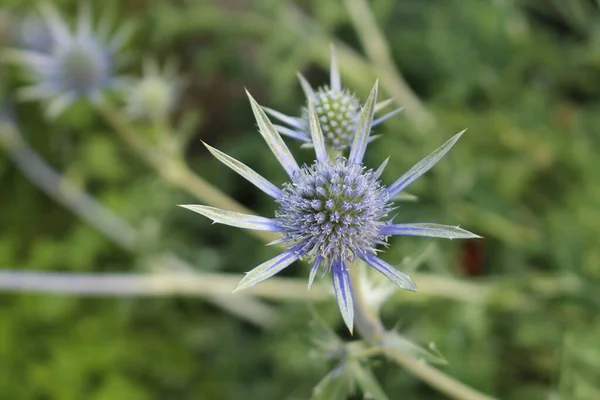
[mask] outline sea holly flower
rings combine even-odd
[[[133,119],[162,120],[167,118],[177,102],[178,96],[182,89],[183,83],[178,79],[175,64],[172,62],[166,62],[162,70],[156,61],[146,60],[143,64],[143,74],[141,79],[127,83],[125,90],[125,99],[126,103],[124,111],[127,115]]]
[[[40,14],[49,32],[51,48],[42,50],[28,49],[13,49],[4,51],[4,58],[25,68],[31,77],[32,85],[20,90],[19,95],[23,100],[39,100],[47,103],[47,116],[56,117],[77,100],[83,98],[93,101],[99,101],[102,91],[122,84],[123,80],[115,75],[117,55],[122,48],[130,32],[129,26],[125,26],[110,37],[110,25],[106,19],[100,24],[97,31],[93,31],[91,14],[86,3],[81,7],[76,29],[72,31],[53,6],[44,2],[40,7]]]
[[[29,13],[16,20],[12,29],[12,35],[20,47],[40,53],[49,53],[51,50],[53,45],[52,36],[49,27],[44,20],[36,13]]]
[[[410,277],[377,256],[379,246],[385,246],[389,236],[400,235],[450,238],[474,238],[479,236],[458,227],[429,223],[393,223],[388,216],[394,206],[392,199],[437,163],[459,139],[463,132],[456,135],[389,185],[384,185],[379,178],[384,165],[376,170],[365,167],[363,161],[370,135],[377,94],[377,83],[362,109],[348,156],[331,159],[328,155],[317,112],[311,101],[308,107],[311,137],[316,157],[312,164],[300,166],[263,110],[248,93],[251,104],[261,134],[291,180],[279,188],[241,162],[207,145],[210,153],[274,199],[280,205],[273,218],[238,213],[202,205],[182,206],[207,217],[218,223],[248,229],[276,232],[282,235],[275,243],[285,245],[285,251],[248,272],[235,290],[240,290],[264,281],[304,256],[313,262],[309,280],[309,288],[319,271],[330,272],[338,305],[347,327],[352,331],[354,314],[351,282],[349,272],[353,262],[359,259],[383,274],[401,288],[415,291],[417,287]]]
[[[275,129],[281,134],[301,141],[308,145],[312,144],[312,136],[310,132],[310,121],[308,109],[308,103],[312,102],[319,120],[326,146],[335,150],[344,150],[351,146],[359,122],[360,108],[360,103],[356,95],[349,90],[342,87],[341,77],[335,52],[332,45],[331,50],[330,77],[330,85],[321,87],[315,90],[302,75],[298,73],[299,80],[307,101],[307,106],[303,108],[301,117],[289,116],[267,107],[262,107],[265,111],[285,125],[274,125]],[[398,108],[373,121],[371,126],[374,127],[401,111],[403,108]],[[391,104],[391,100],[386,100],[375,105],[375,113]],[[377,136],[370,136],[368,140],[373,140]]]

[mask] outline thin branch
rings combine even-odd
[[[52,293],[63,295],[74,295],[120,297],[171,296],[175,295],[209,297],[226,295],[245,302],[252,296],[275,300],[317,301],[331,298],[326,285],[315,285],[308,292],[305,280],[282,278],[272,278],[241,293],[231,294],[240,280],[239,274],[212,274],[161,272],[144,274],[136,273],[71,273],[30,271],[2,269],[0,273],[0,290],[10,292]]]
[[[370,83],[377,78],[381,80],[382,88],[388,91],[398,105],[405,107],[409,112],[404,115],[421,131],[427,131],[435,126],[435,118],[427,110],[420,100],[408,85],[400,73],[395,67],[390,58],[387,62],[381,65],[373,60],[374,67],[362,56],[345,43],[331,36],[321,28],[308,16],[296,6],[290,3],[283,9],[282,26],[297,35],[311,51],[316,60],[324,67],[328,67],[330,60],[330,44],[334,44],[341,71],[345,80],[350,80],[353,87],[359,87],[366,92],[370,87]]]
[[[372,12],[366,0],[345,0],[346,7],[350,15],[364,49],[379,75],[382,82],[382,87],[389,89],[390,95],[401,105],[407,109],[408,114],[412,114],[416,117],[418,122],[426,128],[434,128],[436,123],[434,116],[428,112],[426,108],[419,98],[412,90],[396,66],[391,56],[390,50],[387,42],[379,28]]]
[[[393,361],[402,366],[410,372],[441,392],[446,394],[455,399],[470,400],[491,400],[492,398],[475,390],[464,384],[446,375],[432,366],[427,364],[423,361],[390,348],[383,346],[382,349],[385,355]],[[378,346],[385,334],[385,329],[377,312],[370,307],[363,294],[360,290],[361,285],[358,279],[358,265],[350,265],[355,314],[355,326],[362,338],[369,342],[374,346]]]
[[[172,151],[161,151],[143,140],[143,136],[139,135],[123,117],[120,111],[106,100],[97,104],[97,109],[120,137],[139,156],[160,176],[172,185],[187,192],[206,205],[243,213],[253,213],[224,193],[219,190],[189,169],[187,165],[180,156]],[[263,231],[249,231],[249,233],[268,243],[279,238],[279,235]]]
[[[124,221],[99,203],[92,197],[78,188],[55,171],[30,147],[12,124],[0,121],[0,145],[4,147],[15,164],[31,182],[52,198],[70,210],[80,218],[111,239],[114,243],[127,250],[133,250],[135,246],[135,230]]]
[[[402,366],[411,373],[429,384],[436,389],[454,399],[461,400],[493,400],[494,398],[478,391],[450,377],[424,361],[391,349],[384,349],[384,354],[391,360]]]
[[[65,179],[41,158],[28,144],[20,134],[17,128],[8,118],[2,117],[0,121],[0,146],[4,147],[15,164],[37,187],[56,201],[63,205],[115,243],[121,247],[131,252],[136,252],[137,232],[126,222],[82,190]],[[208,301],[243,319],[262,327],[270,325],[275,319],[276,315],[274,310],[269,306],[255,299],[247,298],[229,298],[225,299],[222,293],[207,297]],[[5,271],[0,281],[0,288],[13,285],[15,290],[21,285],[30,285],[31,282],[25,272],[19,271]],[[43,292],[53,292],[52,287],[58,282],[63,282],[58,274],[57,279],[46,282],[41,280],[37,284]],[[173,255],[162,257],[178,263],[179,270],[195,271],[194,267]],[[86,282],[86,287],[101,287],[101,283]],[[119,288],[120,283],[116,286],[109,286],[113,288]],[[67,290],[78,291],[76,287]]]
[[[148,269],[156,273],[118,273],[118,274],[27,271],[4,268],[0,269],[0,291],[40,293],[59,293],[67,295],[114,296],[196,296],[201,297],[230,296],[240,279],[241,274],[203,273],[195,272],[190,265],[174,255],[165,255],[149,261]],[[389,301],[400,303],[418,303],[441,299],[512,310],[531,310],[544,305],[544,298],[581,293],[586,285],[575,275],[534,275],[517,279],[511,278],[486,279],[470,281],[437,276],[432,274],[410,274],[420,288],[419,294],[397,290]],[[307,291],[306,279],[273,277],[240,293],[244,297],[259,297],[273,300],[318,302],[331,300],[331,288],[328,283],[316,282]],[[367,312],[368,306],[357,302],[356,317],[373,324],[373,312]],[[362,298],[362,293],[356,292],[357,298]],[[237,293],[233,298],[241,297]],[[179,273],[171,271],[184,271]]]

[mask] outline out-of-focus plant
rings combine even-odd
[[[593,348],[593,340],[579,331],[583,312],[563,299],[568,298],[597,302],[589,285],[572,271],[522,277],[517,272],[526,265],[549,262],[541,247],[548,244],[561,260],[571,260],[571,249],[555,236],[542,237],[536,224],[517,222],[534,220],[533,211],[510,208],[504,197],[536,203],[541,196],[527,189],[527,183],[557,175],[568,182],[575,174],[557,167],[558,148],[535,147],[538,133],[510,128],[506,118],[485,108],[492,96],[518,99],[528,112],[510,111],[526,125],[539,104],[534,90],[522,98],[502,86],[489,65],[483,74],[473,66],[480,61],[468,44],[439,38],[439,24],[448,23],[448,14],[464,22],[455,29],[472,29],[471,16],[487,15],[476,35],[466,35],[485,51],[491,36],[507,46],[526,48],[530,28],[514,2],[474,3],[471,8],[386,1],[313,2],[311,18],[292,3],[264,0],[234,11],[210,2],[118,4],[125,10],[146,9],[151,17],[139,24],[143,34],[136,36],[126,21],[94,20],[88,3],[80,4],[75,30],[57,6],[44,2],[37,12],[6,18],[0,15],[0,57],[10,65],[0,73],[4,96],[0,98],[0,143],[14,164],[32,183],[126,252],[141,271],[104,270],[104,249],[90,249],[69,238],[66,254],[91,253],[82,271],[23,271],[9,268],[0,271],[0,289],[83,295],[144,296],[199,295],[220,309],[261,329],[259,336],[227,319],[222,328],[219,320],[194,311],[172,325],[176,331],[186,325],[183,349],[196,349],[174,361],[173,374],[140,386],[158,388],[153,394],[128,389],[128,381],[115,377],[96,398],[113,398],[124,391],[132,398],[194,397],[199,391],[207,398],[300,398],[345,399],[357,394],[374,399],[398,398],[398,390],[427,399],[437,395],[411,381],[399,379],[390,364],[399,365],[444,395],[459,399],[491,399],[469,385],[504,396],[520,391],[493,383],[496,375],[515,381],[500,369],[525,347],[541,371],[551,370],[551,356],[536,348],[536,338],[545,333],[542,350],[558,336],[557,327],[567,323],[559,386],[544,391],[582,399],[595,397],[594,379],[581,372],[581,364],[592,370],[598,358],[577,345]],[[429,223],[394,223],[399,201],[417,199],[403,191],[443,158],[462,134],[456,135],[397,179],[393,174],[407,158],[415,158],[441,139],[445,126],[474,125],[466,149],[455,148],[453,162],[418,180],[414,188],[426,180],[423,205],[414,202],[413,218],[442,218],[463,223],[510,247],[493,253],[496,268],[514,269],[503,277],[469,281],[460,277],[443,243],[417,248],[410,239],[396,240],[393,235],[472,239],[477,236],[459,227]],[[88,135],[72,142],[95,143],[77,164],[62,163],[60,174],[26,138],[32,122],[12,110],[15,99],[38,100],[46,109],[45,129],[64,129],[65,124]],[[241,115],[235,101],[242,85],[258,85],[245,66],[262,65],[265,82],[277,89],[265,108],[249,97],[258,129],[287,175],[280,173],[253,136],[221,137],[219,125]],[[219,134],[204,141],[221,141],[229,155],[206,144],[211,154],[275,200],[275,206],[254,198],[243,182],[214,167],[189,140],[200,130],[197,98],[202,99],[202,115],[219,115],[206,125]],[[589,4],[578,1],[542,9],[544,15],[559,15],[571,29],[594,36]],[[219,223],[244,228],[269,247],[260,247],[240,234],[182,219],[172,222],[167,216],[175,203],[201,202],[186,207]],[[277,102],[294,97],[290,70],[303,70],[314,62],[329,70],[329,86],[311,86],[305,74],[298,74],[305,103]],[[457,257],[466,274],[479,275],[484,261],[481,241],[468,240]],[[128,195],[100,194],[79,166],[116,181],[106,187],[124,188]],[[581,230],[572,230],[567,212],[548,215],[548,224],[570,230],[569,241],[595,229],[589,220]],[[130,175],[120,161],[122,144],[150,169]],[[204,360],[199,370],[225,371],[229,380],[249,381],[232,388],[216,376],[188,376]],[[314,150],[315,160],[304,152],[295,157],[280,135],[296,139]],[[309,290],[288,266],[307,259]],[[227,266],[246,268],[261,259],[268,259],[243,277],[218,271]],[[406,108],[407,123],[388,119],[403,108],[374,117],[392,103]],[[238,87],[222,76],[209,82],[204,74],[190,75],[190,69],[203,69],[235,77]],[[265,385],[240,374],[262,370],[274,371]],[[395,38],[396,25],[376,22],[405,17],[403,42]],[[590,276],[597,273],[597,253],[587,252],[583,262]],[[496,165],[480,149],[500,149],[502,170],[495,175]],[[388,100],[377,103],[378,86],[362,97],[377,75]],[[556,319],[543,318],[541,311],[554,301],[560,305]],[[318,302],[318,311],[300,312],[292,301]],[[573,123],[572,106],[561,104],[560,123]],[[205,356],[213,338],[215,346],[228,346],[232,353]],[[392,123],[397,134],[366,146]],[[357,336],[337,327],[338,314],[331,311],[334,297],[346,327]],[[428,15],[426,35],[409,22]],[[134,46],[156,45],[158,53],[125,48],[130,39]],[[387,257],[402,260],[395,266],[377,256],[390,242]],[[515,163],[512,152],[533,150],[530,158]],[[506,335],[513,335],[517,347],[504,356]],[[381,159],[392,153],[377,169],[368,169],[364,160]],[[401,73],[396,53],[412,53]],[[527,328],[519,330],[504,325],[507,315]],[[319,273],[331,272],[332,284],[314,281]],[[235,119],[235,129],[250,131],[251,122]],[[183,386],[194,381],[195,391],[163,390]],[[141,350],[145,370],[159,367],[147,362],[151,356]],[[247,43],[258,38],[264,48],[247,50]],[[494,53],[486,62],[503,65],[505,59]],[[482,110],[469,114],[460,108],[472,103]],[[161,61],[165,55],[182,60],[179,66]],[[198,43],[179,39],[192,33],[201,35]],[[38,246],[32,255],[50,253],[51,246]],[[416,93],[430,94],[431,111]],[[0,256],[15,241],[0,241]],[[547,78],[540,72],[536,84],[548,88]],[[345,42],[362,44],[365,57]],[[22,71],[32,85],[19,88]],[[106,126],[117,134],[117,143],[105,134]],[[80,264],[80,258],[64,256],[65,263]],[[519,395],[540,392],[525,385]],[[595,198],[594,185],[588,185],[587,199]],[[535,69],[538,61],[512,68]],[[421,292],[411,295],[396,291],[398,287]],[[432,270],[426,274],[414,271],[426,264]],[[455,83],[439,78],[460,74]],[[72,393],[88,393],[84,383]],[[223,61],[224,70],[217,71],[215,59]],[[530,1],[531,10],[540,10],[538,2]],[[284,125],[271,124],[268,113]],[[458,111],[446,100],[456,98]],[[257,217],[259,210],[275,218]],[[348,27],[355,28],[357,36],[348,35]],[[415,91],[407,85],[416,76]],[[91,365],[76,370],[95,372]],[[92,107],[77,108],[86,100]],[[193,322],[206,317],[198,328]],[[276,256],[274,246],[284,247]]]
[[[130,26],[124,26],[111,35],[111,23],[105,19],[95,31],[88,2],[82,5],[76,29],[72,30],[50,3],[41,3],[40,14],[29,17],[38,19],[38,24],[28,19],[22,20],[21,29],[23,38],[22,43],[28,48],[21,50],[4,50],[4,58],[23,66],[32,81],[31,85],[20,90],[19,95],[22,99],[43,101],[47,103],[47,115],[52,118],[58,116],[78,99],[84,98],[94,102],[99,102],[104,91],[118,87],[124,83],[118,74],[119,62],[125,58],[120,54],[130,33]]]
[[[156,61],[146,59],[143,64],[142,77],[128,85],[124,95],[126,104],[124,112],[132,119],[146,119],[152,121],[167,121],[176,106],[180,96],[183,84],[177,75],[176,67],[174,62],[166,62],[163,71]]]

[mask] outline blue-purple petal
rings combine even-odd
[[[179,206],[200,214],[210,219],[215,223],[219,223],[240,228],[254,230],[276,232],[281,232],[283,229],[276,220],[271,219],[259,216],[224,210],[218,208],[202,205],[181,205]]]
[[[360,256],[361,259],[381,273],[401,288],[406,290],[417,291],[417,286],[408,275],[398,270],[390,264],[379,258],[371,253],[367,253]]]
[[[386,120],[394,116],[400,112],[404,110],[404,106],[394,110],[380,117],[379,117],[372,122],[372,127],[374,127],[380,124]]]
[[[275,199],[279,199],[281,196],[281,190],[269,181],[243,163],[232,157],[220,151],[205,143],[204,144],[213,156],[243,177],[265,193]]]
[[[465,131],[463,131],[455,135],[441,146],[416,164],[404,174],[389,186],[387,190],[390,198],[394,197],[431,168],[446,155],[446,154],[458,140]]]
[[[302,141],[306,142],[310,142],[310,138],[303,132],[286,127],[277,124],[273,124],[273,127],[282,135],[283,135]]]
[[[251,95],[246,91],[248,97],[250,101],[252,110],[258,125],[260,133],[275,156],[288,175],[292,178],[296,175],[300,168],[292,154],[278,132],[270,121],[261,107]]]
[[[308,102],[309,123],[310,127],[310,132],[312,140],[315,150],[316,157],[319,162],[326,162],[329,160],[325,143],[325,140],[323,136],[318,116],[313,103],[310,99]]]
[[[361,164],[365,153],[371,131],[371,127],[374,113],[374,106],[376,101],[378,90],[378,82],[376,81],[368,98],[360,114],[359,120],[356,132],[353,139],[348,159],[350,163]]]
[[[265,262],[250,271],[246,273],[246,275],[240,282],[234,291],[235,292],[257,284],[271,277],[287,267],[302,256],[302,253],[298,253],[297,248],[292,248]]]
[[[332,273],[333,285],[336,298],[343,319],[351,334],[353,332],[354,310],[353,304],[352,289],[347,265],[342,260],[334,260],[331,265]]]
[[[282,122],[287,124],[295,128],[302,129],[303,125],[302,121],[298,118],[287,115],[275,110],[265,106],[260,107],[268,114]]]
[[[480,238],[480,236],[456,226],[445,225],[432,223],[411,223],[407,224],[391,224],[382,226],[379,232],[383,235],[415,236],[432,237],[451,239],[459,239]]]
[[[309,275],[308,290],[311,287],[318,272],[321,268],[321,266],[324,260],[321,256],[317,255],[315,258],[314,262]]]

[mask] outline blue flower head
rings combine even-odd
[[[390,221],[389,214],[392,209],[394,197],[437,163],[459,139],[463,132],[457,134],[387,187],[379,179],[386,162],[376,170],[365,167],[363,161],[371,130],[377,94],[377,83],[360,113],[348,156],[329,157],[318,114],[312,102],[308,104],[309,129],[316,156],[313,164],[299,166],[275,127],[271,123],[263,110],[249,94],[250,101],[261,134],[289,176],[290,181],[279,188],[242,163],[207,145],[213,155],[273,198],[280,205],[273,219],[233,212],[201,205],[188,205],[182,206],[208,217],[215,222],[248,229],[278,232],[282,237],[275,242],[285,246],[285,251],[248,272],[238,285],[237,290],[249,287],[269,278],[302,257],[308,258],[312,263],[309,281],[309,288],[318,271],[330,271],[337,302],[346,325],[352,332],[354,311],[349,268],[356,259],[360,259],[384,275],[403,289],[418,290],[410,277],[377,256],[379,246],[385,246],[389,236],[400,235],[452,238],[473,238],[478,236],[458,227],[429,223],[395,224]]]
[[[39,49],[6,50],[3,58],[21,65],[27,70],[33,82],[30,86],[22,89],[19,94],[24,100],[39,100],[47,102],[47,116],[52,117],[57,116],[78,99],[85,98],[92,101],[98,101],[103,90],[113,87],[121,83],[121,79],[115,76],[116,56],[121,49],[130,32],[128,25],[109,37],[110,25],[105,19],[99,26],[97,31],[92,30],[92,20],[87,2],[81,7],[76,30],[72,31],[53,6],[44,2],[40,7],[40,14],[44,25],[49,31],[49,48]]]
[[[299,140],[308,144],[312,144],[312,136],[310,132],[310,121],[308,107],[308,103],[312,103],[321,126],[322,133],[327,147],[336,150],[344,150],[351,146],[358,125],[360,112],[360,102],[354,93],[342,87],[341,77],[335,52],[332,45],[331,50],[330,77],[330,85],[321,87],[315,90],[302,75],[298,74],[299,80],[307,101],[307,106],[303,108],[301,117],[295,117],[287,115],[267,107],[262,107],[265,111],[285,125],[273,125],[280,134]],[[372,128],[401,111],[403,108],[398,108],[373,121]],[[391,104],[389,99],[375,105],[375,113]],[[369,140],[373,140],[377,136],[370,136]]]

